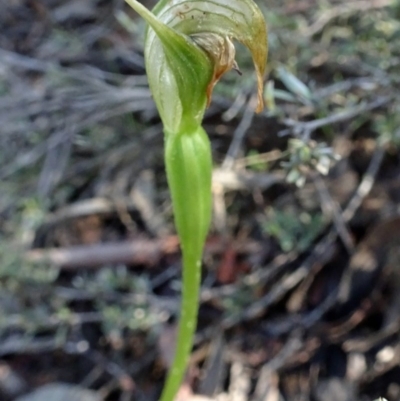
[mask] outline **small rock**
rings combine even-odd
[[[14,401],[103,401],[101,397],[95,391],[84,389],[80,387],[61,383],[54,383],[43,386],[32,392],[18,398]]]
[[[314,398],[318,401],[354,401],[357,399],[355,393],[355,386],[351,383],[346,380],[338,378],[332,378],[328,379],[319,381],[314,390]]]

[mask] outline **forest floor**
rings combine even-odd
[[[269,59],[265,90],[266,109],[258,115],[254,111],[255,76],[249,54],[238,45],[237,61],[244,75],[229,72],[217,86],[203,124],[212,142],[214,211],[212,227],[205,249],[200,313],[195,344],[186,378],[178,394],[181,401],[371,401],[382,395],[390,401],[400,399],[400,3],[390,0],[259,0],[269,26]],[[121,0],[0,0],[0,401],[43,401],[157,401],[172,356],[180,295],[180,256],[164,169],[162,127],[148,89],[142,50],[144,25]]]

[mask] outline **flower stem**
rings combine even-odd
[[[176,346],[175,357],[167,378],[160,401],[173,401],[184,376],[187,366],[193,342],[193,338],[197,325],[197,321],[201,275],[201,259],[205,240],[209,227],[211,216],[211,172],[212,168],[210,142],[202,126],[198,127],[192,131],[175,134],[166,133],[165,158],[168,181],[171,193],[176,227],[180,238],[183,260],[183,279],[181,309]]]
[[[200,261],[193,255],[185,255],[183,262],[184,266],[183,271],[183,283],[181,307],[181,314],[179,322],[175,355],[173,363],[167,377],[160,400],[161,401],[173,401],[181,384],[186,371],[191,350],[192,349],[193,339],[197,324],[198,306],[201,272],[201,268]]]

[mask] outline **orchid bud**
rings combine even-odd
[[[256,69],[258,85],[258,101],[257,112],[263,109],[263,79],[267,56],[267,32],[263,15],[253,0],[212,1],[204,0],[178,0],[162,1],[156,5],[152,13],[134,0],[125,0],[149,23],[145,46],[146,71],[149,79],[149,84],[166,132],[178,132],[180,127],[189,127],[193,124],[200,124],[206,107],[210,102],[213,87],[223,74],[233,68],[237,68],[233,40],[238,40],[250,50]]]

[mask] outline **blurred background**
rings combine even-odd
[[[270,52],[264,95],[267,108],[255,115],[255,77],[250,55],[238,44],[236,57],[243,75],[230,71],[217,86],[203,124],[212,142],[214,166],[214,218],[204,255],[203,282],[198,330],[188,373],[178,395],[181,401],[370,401],[381,395],[390,401],[400,399],[400,3],[393,0],[259,0],[268,24]],[[145,26],[121,0],[0,0],[0,401],[157,401],[172,356],[180,293],[180,256],[164,169],[162,127],[148,88],[142,51]]]

